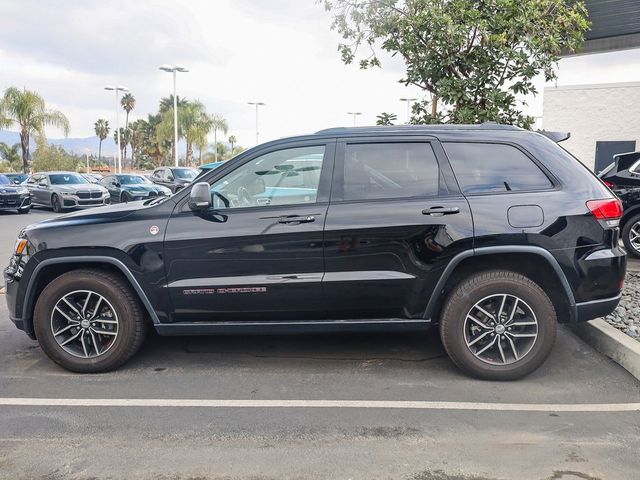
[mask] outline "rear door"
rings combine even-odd
[[[325,227],[325,273],[323,288],[330,317],[340,319],[387,318],[422,318],[435,283],[449,259],[459,252],[472,247],[473,225],[468,203],[460,192],[438,141],[430,137],[392,138],[349,139],[338,143],[332,195]]]
[[[324,271],[323,250],[323,228],[328,204],[335,140],[320,139],[312,141],[288,142],[260,150],[243,162],[235,162],[232,169],[222,168],[209,177],[213,207],[203,212],[192,212],[184,201],[176,207],[167,227],[164,249],[169,291],[174,307],[173,321],[195,322],[202,321],[240,321],[263,322],[269,320],[307,319],[322,317],[323,308],[321,282]]]

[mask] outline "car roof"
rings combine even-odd
[[[524,130],[516,126],[488,122],[480,124],[448,124],[426,125],[401,125],[379,126],[343,127],[328,128],[316,132],[315,135],[328,135],[339,136],[362,135],[370,134],[375,135],[397,133],[426,134],[449,132],[460,130],[467,131],[522,131]]]

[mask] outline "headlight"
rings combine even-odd
[[[71,196],[75,195],[75,192],[71,192],[61,191],[61,195],[66,196]]]
[[[28,189],[27,189],[23,187],[16,190],[16,193],[20,195],[24,195],[29,193]]]
[[[21,256],[27,253],[27,240],[23,238],[18,238],[20,239],[17,239],[14,245],[14,254]]]

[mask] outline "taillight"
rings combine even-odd
[[[586,202],[586,206],[597,219],[606,221],[607,225],[611,227],[618,226],[623,210],[622,204],[620,200],[616,198],[612,199],[590,200]]]
[[[603,182],[608,188],[612,189],[616,186],[611,182],[609,181],[604,180],[606,181],[603,181]]]

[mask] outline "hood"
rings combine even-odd
[[[107,223],[121,220],[135,212],[149,207],[145,205],[145,201],[131,202],[97,207],[85,210],[81,210],[65,214],[30,225],[26,227],[25,231],[44,229],[52,227],[57,227],[65,225],[93,224],[100,223]]]
[[[105,188],[99,185],[91,184],[75,184],[73,185],[51,185],[52,189],[63,192],[76,192],[80,191],[97,192],[95,191],[102,192],[107,192]]]
[[[25,187],[21,185],[11,184],[1,184],[0,187],[0,194],[9,194],[13,193],[14,194],[18,192],[19,191],[23,191],[24,193]]]
[[[153,191],[155,192],[168,190],[164,187],[152,184],[122,184],[122,188],[128,191],[142,191],[149,192]]]

